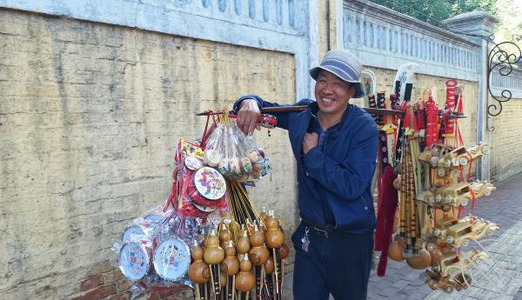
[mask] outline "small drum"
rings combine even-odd
[[[151,217],[148,219],[137,219],[141,221],[136,221],[131,225],[126,227],[121,236],[121,240],[124,242],[130,240],[140,240],[146,238],[151,238],[159,224]]]
[[[224,177],[215,169],[208,167],[204,167],[197,170],[194,176],[194,185],[199,194],[207,199],[212,200],[219,200],[225,195],[226,191],[226,183]]]
[[[226,184],[222,175],[216,169],[206,167],[195,173],[192,180],[192,184],[188,186],[186,190],[185,199],[190,200],[191,204],[200,212],[207,214],[212,212],[219,208],[226,206],[226,202],[224,198],[226,191]]]
[[[154,223],[158,223],[164,219],[164,216],[155,213],[151,213],[143,217],[146,221],[149,221]]]
[[[191,156],[187,156],[186,158],[185,156],[185,166],[190,170],[195,171],[203,167],[204,165],[203,161],[195,157]]]
[[[138,225],[131,225],[126,228],[123,232],[121,236],[121,239],[123,242],[128,241],[132,239],[141,239],[145,236],[145,232],[142,226]]]
[[[185,276],[191,263],[191,259],[189,247],[184,241],[177,237],[171,236],[160,243],[155,249],[153,262],[154,268],[159,277],[167,281],[173,282],[178,280]]]
[[[149,272],[151,265],[151,256],[152,250],[149,243],[143,242],[145,243],[129,241],[124,243],[120,250],[119,255],[119,267],[125,277],[132,281],[138,281],[144,278]]]
[[[217,209],[215,208],[214,208],[197,204],[198,203],[193,202],[192,204],[195,208],[204,213],[211,213],[215,211]]]

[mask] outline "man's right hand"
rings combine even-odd
[[[258,119],[261,114],[257,101],[252,99],[246,99],[241,102],[240,108],[237,114],[237,124],[240,129],[247,135],[252,135],[255,129],[261,129],[257,122]]]

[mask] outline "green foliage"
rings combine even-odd
[[[488,12],[496,17],[497,13],[496,4],[497,0],[453,0],[451,5],[451,9],[449,17],[468,12],[476,10],[484,11]]]

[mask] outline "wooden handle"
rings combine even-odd
[[[289,112],[298,112],[306,110],[308,107],[308,105],[304,105],[294,106],[289,105],[289,106],[265,107],[260,109],[261,113],[265,113],[270,114],[270,113]],[[387,109],[375,108],[362,108],[370,114],[375,115],[397,115],[401,117],[405,114],[403,111]],[[222,114],[222,111],[213,111],[209,110],[205,112],[201,112],[196,114],[198,116],[202,116]]]

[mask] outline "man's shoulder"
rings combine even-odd
[[[353,104],[349,104],[351,105],[350,112],[351,112],[350,117],[355,118],[359,119],[357,120],[360,121],[367,122],[375,124],[375,122],[373,118],[365,109]]]
[[[303,106],[307,104],[308,108],[291,114],[290,120],[295,119],[293,120],[298,120],[304,118],[309,115],[310,111],[313,111],[316,106],[316,102],[314,100],[308,99],[304,98],[306,99],[302,99],[295,104],[297,106]]]
[[[373,131],[377,132],[377,126],[374,119],[365,109],[360,107],[356,105],[350,104],[351,105],[350,109],[350,113],[348,118],[352,119],[348,123],[352,125],[356,130],[361,131]]]

